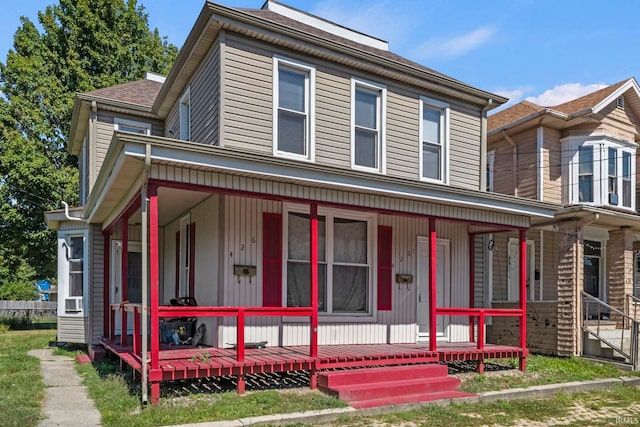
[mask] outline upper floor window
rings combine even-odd
[[[486,191],[490,192],[494,192],[494,173],[495,153],[495,149],[487,153],[486,170]]]
[[[190,90],[188,87],[180,100],[179,109],[180,127],[179,125],[180,133],[180,139],[182,140],[191,141],[191,122],[190,99]]]
[[[304,160],[314,160],[314,119],[313,115],[315,75],[315,68],[308,65],[275,56],[274,61],[274,154]]]
[[[608,206],[634,209],[635,202],[632,197],[634,193],[634,183],[631,177],[635,174],[634,149],[612,141],[583,142],[583,141],[573,144],[573,150],[568,150],[574,153],[570,162],[570,172],[572,183],[569,187],[569,203],[573,204],[577,203],[592,204],[598,206]]]
[[[380,85],[356,80],[352,80],[352,168],[385,173],[385,120],[384,116],[386,109],[386,88]]]
[[[116,117],[114,120],[114,126],[115,130],[123,131],[140,134],[147,135],[151,135],[151,124],[149,123],[135,121]]]
[[[420,133],[421,137],[420,146],[420,176],[423,180],[447,183],[448,149],[449,104],[444,103],[433,99],[422,97],[420,104]]]

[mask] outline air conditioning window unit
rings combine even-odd
[[[65,298],[65,313],[77,313],[82,311],[82,299],[81,297],[79,298]]]

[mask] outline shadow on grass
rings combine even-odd
[[[5,325],[10,330],[42,330],[57,329],[57,318],[43,317],[21,316],[22,317],[0,317],[0,325]]]

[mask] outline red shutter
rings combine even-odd
[[[179,298],[180,286],[180,268],[181,270],[180,261],[180,249],[181,251],[180,245],[181,241],[180,240],[180,231],[176,232],[175,256],[175,298]]]
[[[378,272],[377,306],[378,310],[392,310],[392,228],[387,226],[378,226]]]
[[[188,280],[189,284],[189,297],[195,298],[195,247],[196,225],[194,221],[189,227],[189,276]]]
[[[262,265],[263,269],[263,307],[282,307],[282,215],[271,213],[263,213],[263,261]]]

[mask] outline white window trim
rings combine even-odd
[[[606,303],[608,302],[608,285],[607,278],[608,280],[607,267],[607,248],[609,236],[608,235],[608,230],[595,227],[586,227],[583,231],[583,237],[581,243],[583,247],[583,257],[584,255],[584,247],[585,241],[594,241],[600,243],[601,252],[599,257],[600,261],[599,294],[598,298],[602,300]],[[584,292],[584,274],[582,274],[583,278],[582,289]]]
[[[362,171],[386,174],[386,107],[387,89],[385,85],[361,79],[351,78],[351,122],[350,126],[351,150],[351,165],[352,169]],[[378,115],[379,131],[380,135],[379,140],[379,151],[378,158],[379,164],[378,168],[373,168],[357,165],[355,162],[355,92],[357,87],[378,91],[379,95],[378,100]]]
[[[125,119],[118,117],[114,117],[114,128],[116,131],[120,130],[120,125],[134,128],[138,128],[144,131],[144,135],[151,135],[151,124],[149,123]]]
[[[58,232],[58,304],[57,308],[59,317],[88,317],[88,277],[89,273],[88,266],[88,230],[70,230]],[[84,247],[83,252],[83,293],[82,297],[71,297],[69,294],[69,263],[66,256],[70,238],[83,236]],[[82,311],[66,313],[65,302],[66,298],[82,298]]]
[[[367,261],[370,269],[368,289],[369,294],[368,313],[336,314],[328,312],[319,312],[319,322],[337,322],[368,323],[377,321],[377,293],[374,286],[377,282],[377,253],[375,249],[377,245],[377,215],[320,206],[318,211],[318,216],[326,216],[327,222],[326,249],[333,248],[333,233],[328,220],[335,217],[367,221],[368,245],[367,249],[368,257]],[[283,279],[282,306],[287,308],[287,285],[288,241],[288,214],[292,212],[309,214],[309,206],[290,203],[283,203],[282,214],[283,218],[282,255],[282,275]],[[332,289],[329,285],[331,272],[328,267],[327,272],[327,311],[332,306]],[[295,316],[286,316],[282,318],[283,322],[299,322],[309,318]],[[326,253],[326,265],[333,264],[333,253]]]
[[[563,150],[567,157],[564,164],[568,165],[568,174],[569,180],[567,198],[567,204],[611,207],[622,210],[635,212],[636,208],[635,192],[636,188],[635,176],[636,172],[636,164],[635,160],[636,150],[630,143],[604,136],[599,136],[598,139],[569,138],[563,139]],[[593,202],[579,202],[578,159],[579,147],[593,146],[593,160],[594,164],[593,173]],[[609,149],[617,150],[618,204],[609,204],[608,183],[608,153]],[[623,187],[622,172],[622,151],[631,154],[631,207],[622,206],[622,191]]]
[[[272,137],[273,141],[272,148],[274,157],[281,157],[296,160],[311,162],[315,162],[315,66],[306,63],[274,54],[273,61],[273,104],[272,108],[273,124],[273,133]],[[301,155],[284,151],[278,150],[278,120],[279,98],[279,69],[280,65],[296,70],[307,73],[308,77],[305,87],[305,94],[308,124],[306,128],[307,151],[307,155]]]
[[[179,127],[180,133],[180,140],[191,141],[191,110],[190,89],[188,86],[184,93],[180,99],[179,106],[179,117],[180,123]],[[188,111],[188,116],[189,120],[185,127],[184,118],[184,111],[186,108]]]
[[[431,98],[421,96],[419,110],[419,176],[421,181],[445,184],[449,184],[449,157],[450,133],[449,129],[450,123],[450,104]],[[440,159],[441,173],[441,179],[428,178],[423,176],[423,154],[422,150],[423,146],[423,110],[425,104],[430,107],[442,110],[440,127],[441,133],[440,137],[441,141]]]

